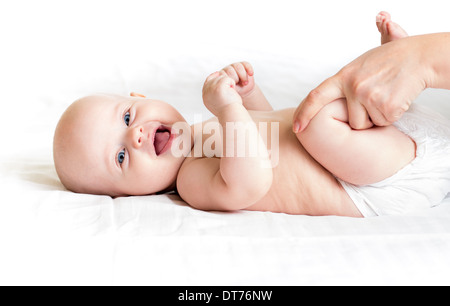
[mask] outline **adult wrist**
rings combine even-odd
[[[450,89],[450,33],[437,33],[433,34],[429,34],[416,37],[422,41],[415,43],[421,47],[421,53],[420,62],[422,63],[424,70],[423,74],[426,88],[433,88]]]

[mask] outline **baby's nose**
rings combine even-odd
[[[131,136],[132,146],[136,148],[140,148],[142,145],[144,141],[144,130],[142,126],[136,126],[132,131]]]

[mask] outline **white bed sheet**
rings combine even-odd
[[[370,34],[354,42],[354,34],[341,34],[353,23],[337,22],[329,35],[306,47],[292,38],[295,33],[305,42],[311,42],[311,30],[306,31],[303,22],[316,27],[323,22],[320,8],[323,2],[304,8],[313,14],[304,20],[285,21],[284,14],[293,19],[299,4],[283,1],[275,7],[263,1],[247,3],[237,17],[247,16],[253,5],[259,5],[263,12],[243,24],[256,34],[251,45],[245,45],[246,34],[222,38],[230,28],[222,25],[214,32],[214,25],[234,11],[200,1],[198,5],[208,6],[202,12],[184,7],[185,15],[177,11],[175,17],[186,23],[167,23],[165,36],[153,28],[172,11],[169,4],[153,4],[146,8],[154,21],[144,22],[148,16],[138,10],[143,2],[131,1],[124,7],[114,4],[92,1],[67,7],[51,0],[40,5],[27,1],[22,26],[13,17],[21,4],[11,4],[0,12],[9,12],[0,22],[11,22],[15,31],[5,34],[13,46],[2,54],[1,92],[0,101],[5,115],[1,123],[0,180],[0,284],[136,284],[159,285],[260,285],[373,284],[450,284],[450,198],[438,207],[419,214],[362,219],[300,216],[262,212],[204,212],[190,208],[175,194],[124,198],[75,194],[65,190],[58,179],[52,163],[52,138],[55,125],[64,109],[76,98],[95,92],[127,93],[135,91],[173,103],[191,123],[201,115],[204,120],[210,116],[201,103],[201,87],[208,74],[232,62],[245,59],[254,65],[258,82],[275,108],[293,107],[315,86],[350,60],[379,41],[373,24],[374,16],[380,9],[392,10],[413,30],[426,32],[448,30],[435,14],[439,1],[431,2],[433,16],[419,3],[412,2],[409,16],[400,7],[360,4],[356,1],[335,7],[335,14],[327,13],[326,18],[352,18],[362,26],[352,30],[357,34],[370,30]],[[415,102],[427,104],[450,119],[450,93],[442,90],[427,90]],[[410,14],[419,13],[421,17],[430,21],[425,29],[416,24]],[[348,7],[358,8],[360,15],[349,15]],[[268,23],[270,14],[279,14],[276,23]],[[115,22],[118,17],[127,20],[119,27]],[[98,13],[102,16],[103,26],[97,24]],[[169,35],[176,35],[176,42],[166,40]],[[314,35],[326,35],[319,28]],[[211,25],[202,32],[203,22]],[[337,45],[339,33],[344,44]],[[80,15],[86,24],[77,24]],[[134,18],[123,16],[137,12]],[[44,10],[52,5],[51,14]],[[329,44],[338,51],[331,53]],[[147,34],[152,38],[139,40]],[[333,8],[335,2],[325,2]]]

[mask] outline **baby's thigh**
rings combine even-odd
[[[415,157],[415,144],[411,139],[393,126],[383,127],[375,127],[365,130],[354,130],[349,126],[346,99],[340,99],[325,106],[313,119],[306,129],[302,133],[296,134],[299,140],[311,156],[330,172],[339,178],[350,183],[360,185],[378,182],[392,175],[403,167]]]
[[[343,146],[347,141],[351,132],[351,129],[348,123],[348,114],[346,106],[346,102],[343,98],[325,105],[314,118],[310,122],[306,129],[302,132],[297,134],[298,139],[309,154],[319,163],[332,173],[336,175],[338,171],[337,169],[342,167],[341,160]]]
[[[351,128],[348,123],[348,114],[346,100],[344,99],[338,99],[324,106],[310,122],[306,129],[302,132],[297,134],[298,139],[309,153],[315,157],[323,156],[323,158],[329,159],[330,149],[334,149],[346,139],[351,131]]]

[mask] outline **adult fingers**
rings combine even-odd
[[[391,103],[385,103],[380,107],[381,109],[380,110],[384,115],[388,123],[386,124],[390,124],[396,121],[401,118],[404,113],[408,110],[411,104],[411,102],[406,99],[401,100],[401,99],[402,98],[398,97],[393,99],[394,100],[389,102]]]
[[[294,115],[293,122],[293,129],[294,133],[298,133],[303,131],[308,125],[312,118],[326,105],[330,103],[339,98],[345,97],[342,88],[340,79],[336,76],[334,76],[321,83],[318,87],[311,91],[308,95],[302,102],[297,109]]]
[[[348,101],[347,99],[347,104],[349,119],[349,125],[354,129],[360,130],[365,129],[367,129],[373,126],[373,124],[370,119],[367,111],[365,107],[357,101]]]
[[[370,119],[374,125],[379,126],[386,126],[391,124],[391,122],[389,122],[381,111],[377,108],[373,107],[374,108],[366,108],[369,115]]]

